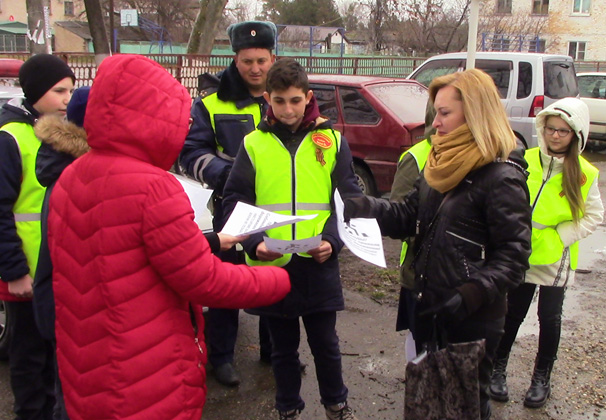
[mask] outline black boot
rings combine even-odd
[[[530,386],[526,394],[524,402],[524,406],[531,408],[539,408],[545,405],[546,402],[550,395],[551,390],[550,381],[550,376],[554,361],[546,361],[541,359],[537,359]]]
[[[493,400],[504,402],[508,401],[508,388],[506,380],[507,375],[506,370],[509,354],[503,358],[496,358],[494,361],[492,375],[491,373],[490,385],[488,389],[488,393]]]

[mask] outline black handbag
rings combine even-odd
[[[434,338],[418,356],[407,364],[406,369],[405,404],[404,420],[480,420],[479,380],[479,364],[485,353],[485,340],[479,340],[465,343],[447,344],[446,347],[438,350],[434,324]]]

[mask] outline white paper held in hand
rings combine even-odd
[[[303,216],[283,215],[265,210],[242,202],[238,202],[222,230],[223,233],[235,236],[246,235],[265,231],[265,230],[298,222],[304,220],[309,220],[315,218],[317,214]]]
[[[314,237],[290,241],[264,237],[264,241],[266,246],[269,251],[276,252],[281,254],[304,253],[320,246],[322,239],[322,235],[318,235]]]
[[[358,218],[353,218],[346,224],[343,216],[344,204],[337,189],[335,192],[335,208],[338,221],[337,226],[340,237],[353,254],[364,260],[386,269],[386,263],[384,253],[381,232],[376,219]]]

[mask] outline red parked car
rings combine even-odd
[[[400,155],[412,145],[423,139],[425,109],[428,96],[426,87],[416,81],[404,79],[369,76],[309,74],[310,87],[317,98],[321,114],[331,119],[334,127],[346,137],[352,151],[354,163],[354,170],[360,186],[365,194],[377,196],[390,191]]]

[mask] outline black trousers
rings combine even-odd
[[[493,364],[498,345],[503,334],[505,321],[505,316],[494,320],[480,320],[466,319],[459,323],[452,323],[447,320],[443,322],[437,321],[437,333],[438,337],[442,337],[446,342],[441,344],[444,346],[448,343],[461,343],[485,339],[485,355],[479,365],[479,377],[480,399],[481,412],[486,414],[490,400],[488,390]],[[431,317],[417,317],[415,339],[418,351],[420,351],[420,346],[430,340],[433,326]]]
[[[539,286],[538,317],[540,325],[538,353],[538,361],[551,362],[556,360],[560,340],[562,311],[565,294],[565,287]],[[498,347],[497,358],[506,358],[510,352],[520,327],[527,314],[533,298],[537,285],[529,283],[524,283],[508,293],[508,311],[505,323],[505,332]]]
[[[13,318],[9,324],[11,337],[8,350],[11,386],[15,401],[14,410],[17,420],[51,420],[53,416],[53,408],[55,404],[54,388],[55,384],[55,364],[54,351],[52,343],[43,339],[38,331],[34,317],[32,302],[4,302]]]
[[[336,332],[336,312],[332,311],[306,315],[301,317],[306,330],[307,338],[314,360],[321,401],[323,405],[334,405],[347,400],[348,390],[343,382],[341,356],[339,345],[339,339]],[[300,395],[301,381],[301,374],[298,347],[300,343],[300,327],[299,318],[281,318],[268,316],[267,320],[273,345],[272,360],[272,368],[276,382],[276,408],[280,411],[285,411],[304,408],[305,404]]]
[[[205,317],[206,324],[205,331],[206,340],[209,351],[209,361],[215,368],[226,363],[233,363],[235,347],[239,325],[239,309],[234,309],[210,308]],[[259,334],[260,354],[263,356],[271,354],[271,344],[269,332],[266,322],[260,316],[259,323]],[[222,261],[230,262],[236,264],[244,264],[243,253],[233,249],[219,254]]]

